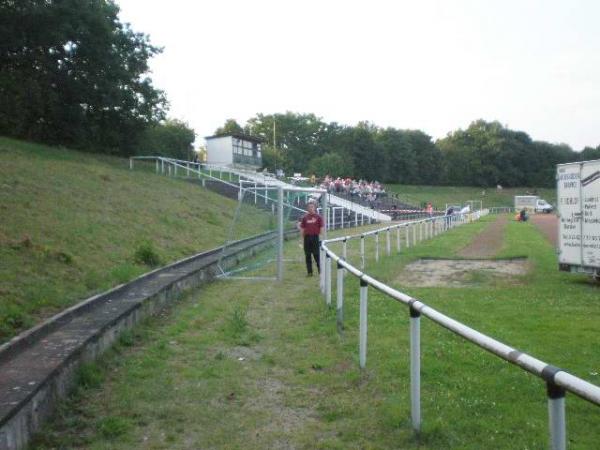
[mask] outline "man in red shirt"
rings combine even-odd
[[[320,273],[319,247],[320,245],[319,238],[324,226],[322,217],[316,213],[316,207],[315,203],[311,202],[307,205],[308,211],[301,219],[300,226],[301,235],[303,238],[307,272],[307,276],[313,276],[311,254],[314,258],[319,272]]]

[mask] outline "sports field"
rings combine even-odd
[[[358,369],[358,285],[347,277],[346,328],[341,336],[336,330],[335,312],[325,306],[315,278],[305,278],[301,252],[296,242],[289,242],[285,252],[293,261],[286,265],[285,282],[218,281],[192,293],[168,311],[123,337],[119,345],[97,364],[86,366],[79,375],[80,387],[54,420],[35,441],[34,448],[128,449],[133,448],[340,448],[469,448],[545,448],[548,444],[546,394],[543,382],[465,342],[428,321],[422,322],[422,396],[423,434],[417,440],[410,428],[408,364],[408,310],[370,289],[367,369]],[[466,225],[374,264],[372,243],[366,246],[372,256],[367,262],[368,272],[478,330],[596,384],[600,382],[600,356],[597,350],[598,287],[583,277],[558,272],[553,245],[533,224],[507,220],[499,227],[494,216]],[[527,273],[507,277],[477,271],[454,287],[411,287],[403,284],[403,268],[424,258],[465,260],[460,253],[477,247],[477,240],[492,227],[500,238],[489,256],[493,259],[526,258]],[[600,438],[600,409],[568,394],[567,399],[567,429],[570,448],[595,449]],[[350,248],[350,258],[356,258],[356,247]]]
[[[462,205],[469,201],[477,201],[476,205],[479,207],[479,201],[481,201],[484,208],[514,206],[514,195],[523,195],[534,194],[543,198],[551,204],[556,205],[556,190],[549,188],[533,188],[529,187],[515,188],[504,188],[500,190],[493,188],[469,187],[443,186],[431,186],[397,185],[392,184],[384,186],[387,191],[397,194],[400,200],[413,205],[418,206],[424,203],[431,202],[436,209],[444,209],[446,204],[458,204]]]

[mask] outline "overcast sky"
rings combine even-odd
[[[600,1],[560,0],[517,0],[471,1],[464,0],[364,1],[304,0],[300,1],[168,0],[116,0],[121,7],[121,20],[131,23],[134,30],[149,33],[152,43],[165,49],[151,64],[155,85],[166,91],[171,105],[170,116],[187,121],[201,137],[209,135],[229,117],[242,123],[259,112],[312,112],[326,120],[352,125],[365,119],[380,126],[422,130],[437,139],[478,119],[497,120],[511,128],[526,131],[533,139],[567,143],[577,150],[600,143]]]

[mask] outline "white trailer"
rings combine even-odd
[[[563,164],[557,165],[557,187],[559,226],[559,269],[564,271],[588,273],[597,278],[600,276],[600,160]]]
[[[514,199],[515,209],[517,212],[525,209],[531,212],[538,212],[549,213],[553,211],[554,207],[543,199],[537,196],[533,195],[527,195],[523,196],[515,196]]]

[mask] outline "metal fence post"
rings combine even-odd
[[[411,416],[413,429],[416,433],[420,433],[421,423],[420,390],[420,312],[411,305],[410,308],[410,376],[411,398]]]
[[[279,185],[278,190],[278,203],[277,212],[278,234],[277,259],[277,281],[283,281],[284,241],[284,208],[283,204],[284,194],[283,187]]]
[[[345,239],[343,240],[342,253],[342,257],[346,262],[347,258],[347,239]],[[344,276],[345,276],[347,272],[345,269],[344,272]]]
[[[331,257],[326,253],[325,270],[325,289],[326,303],[329,308],[331,305],[332,285],[331,280],[332,276]]]
[[[552,450],[566,450],[566,430],[565,407],[565,390],[555,384],[551,381],[547,381],[548,406],[549,420],[550,442]]]
[[[379,232],[375,233],[375,261],[378,262],[379,260]]]
[[[340,334],[343,330],[343,316],[344,288],[344,274],[345,270],[339,262],[337,264],[337,284],[336,288],[337,300],[336,304],[337,328]]]
[[[325,294],[325,251],[322,246],[320,249],[319,258],[319,268],[320,266],[319,275],[319,281],[321,293]]]
[[[365,238],[364,234],[362,234],[360,240],[360,252],[361,266],[361,270],[364,270],[365,268],[365,245],[364,238]]]
[[[390,256],[391,252],[391,246],[390,233],[390,229],[388,226],[386,234],[386,252],[387,256]]]
[[[368,283],[361,279],[360,282],[360,306],[359,329],[359,364],[361,369],[365,369],[366,363],[367,337],[367,311],[368,289]]]

